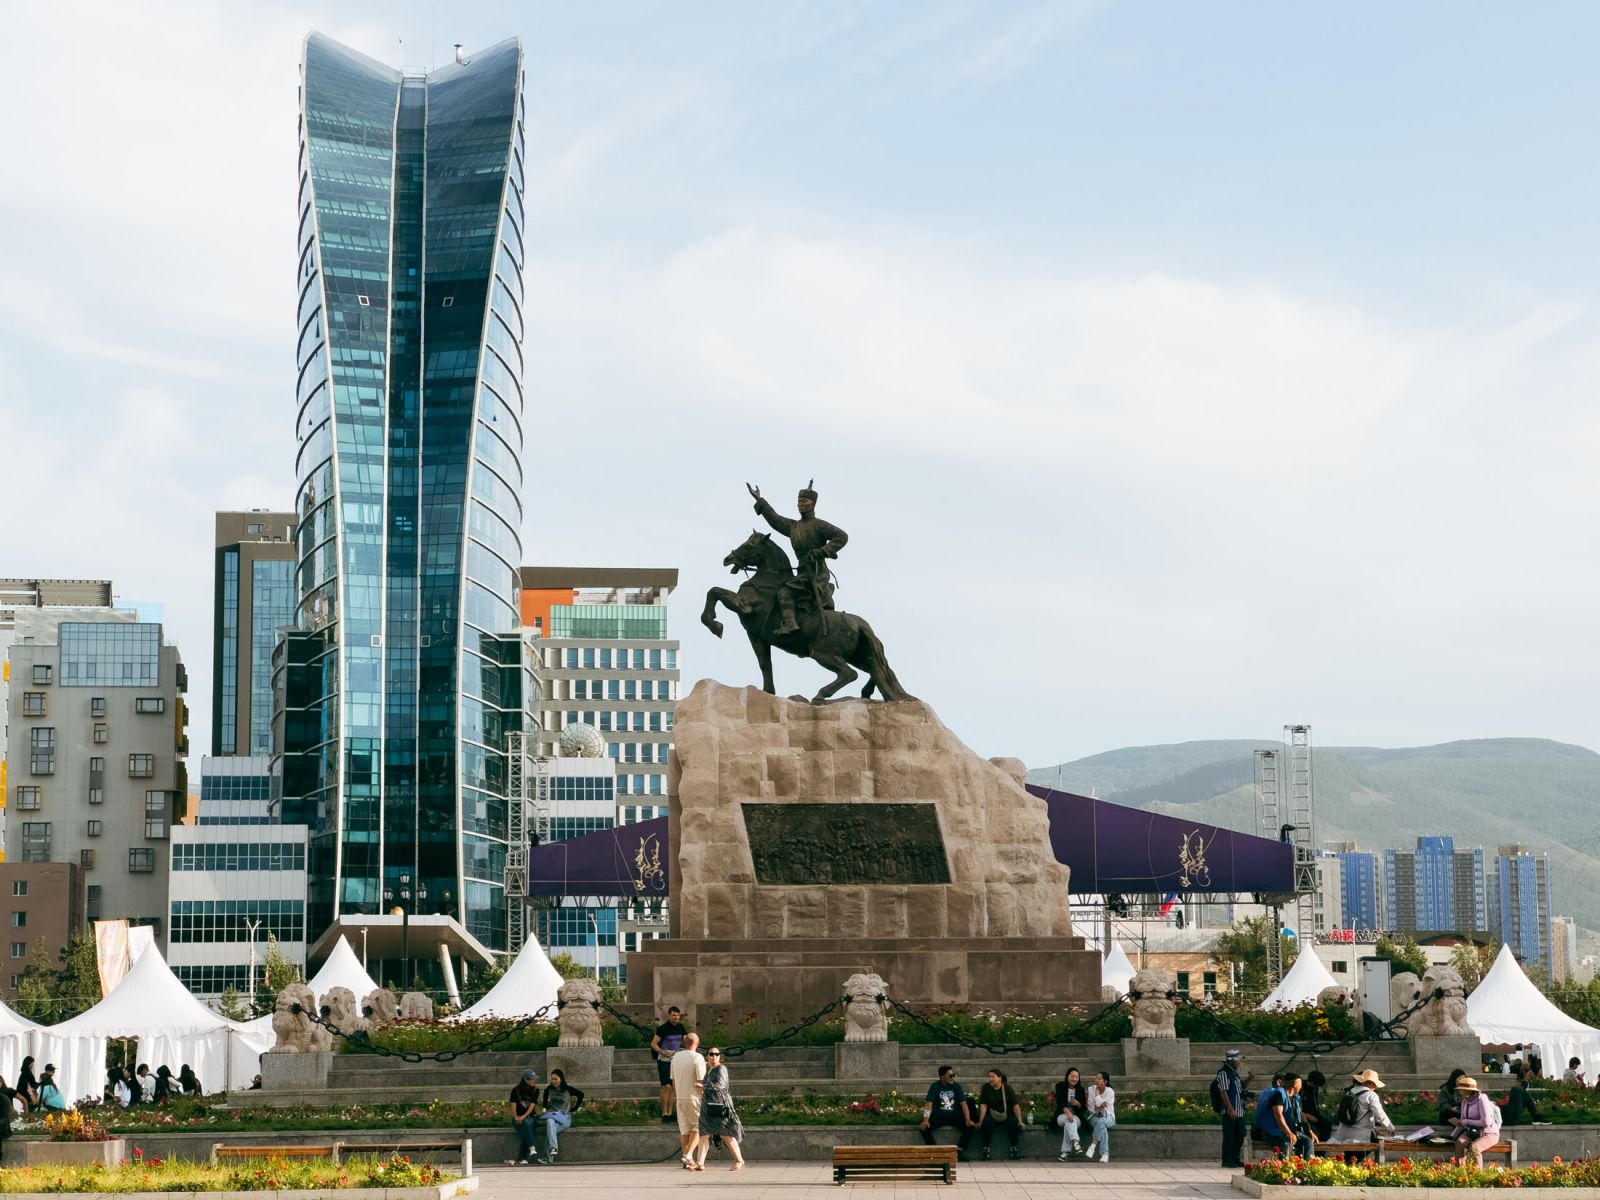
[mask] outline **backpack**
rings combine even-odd
[[[1214,1077],[1210,1084],[1209,1091],[1211,1105],[1215,1113],[1222,1113],[1225,1108],[1223,1092],[1219,1085],[1218,1078]]]
[[[1341,1096],[1336,1115],[1339,1124],[1349,1126],[1357,1125],[1361,1118],[1361,1109],[1359,1103],[1359,1089],[1355,1087],[1350,1087],[1345,1089]]]

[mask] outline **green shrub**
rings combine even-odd
[[[145,1156],[136,1148],[131,1158],[115,1168],[46,1166],[0,1169],[0,1194],[21,1192],[56,1193],[244,1192],[253,1191],[422,1187],[445,1182],[452,1177],[431,1164],[414,1164],[407,1157],[369,1158],[353,1157],[338,1165],[326,1159],[300,1160],[270,1158],[239,1166],[219,1166]]]

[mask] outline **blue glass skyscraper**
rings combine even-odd
[[[414,911],[454,914],[487,946],[502,947],[505,937],[506,733],[521,728],[532,687],[520,649],[517,570],[521,563],[523,114],[521,43],[512,39],[426,75],[404,74],[314,33],[306,39],[302,66],[299,201],[297,630],[278,647],[277,684],[284,819],[312,825],[308,934],[313,938],[338,916],[383,911],[406,879]]]

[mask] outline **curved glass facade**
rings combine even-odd
[[[504,946],[505,734],[523,727],[526,691],[517,610],[522,474],[522,51],[515,39],[425,76],[408,76],[313,33],[303,52],[300,150],[297,633],[278,657],[285,816],[312,824],[308,919],[313,937],[339,914],[382,912],[401,900],[401,878],[410,879],[412,912],[451,912],[488,946]]]

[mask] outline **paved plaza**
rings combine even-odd
[[[929,1183],[865,1183],[835,1186],[828,1163],[753,1162],[737,1173],[714,1161],[701,1173],[684,1172],[675,1161],[658,1165],[525,1167],[481,1166],[479,1200],[517,1200],[554,1194],[575,1200],[652,1200],[710,1194],[721,1200],[821,1200],[859,1192],[896,1200],[1027,1200],[1073,1193],[1094,1194],[1098,1200],[1186,1200],[1200,1196],[1217,1200],[1241,1195],[1230,1188],[1231,1173],[1216,1165],[1194,1162],[1082,1164],[1031,1162],[961,1163],[956,1186]]]

